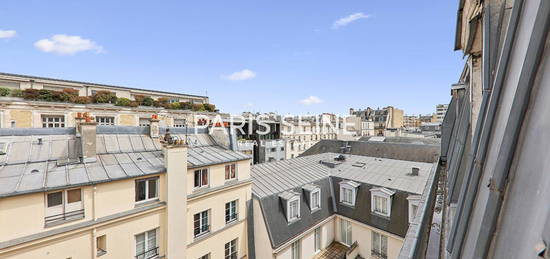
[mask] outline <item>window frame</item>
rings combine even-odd
[[[388,237],[384,234],[373,231],[371,231],[371,255],[373,255],[377,257],[378,258],[387,258],[388,250]],[[378,244],[375,240],[375,236],[377,235],[379,236],[378,240],[379,240]],[[383,240],[385,240],[385,251],[381,251],[383,250]]]
[[[297,196],[290,198],[287,202],[287,218],[289,223],[294,222],[300,219],[300,196],[297,195]],[[295,201],[296,205],[296,215],[291,215],[291,209],[292,205]]]
[[[346,184],[341,184],[340,189],[340,202],[343,204],[350,206],[355,206],[356,198],[356,188],[345,183]],[[349,201],[345,198],[347,198],[346,191],[349,191],[351,200]]]
[[[173,124],[172,126],[176,128],[185,128],[186,126],[186,119],[174,119]]]
[[[371,213],[381,216],[386,217],[391,217],[391,213],[392,209],[391,210],[392,202],[392,197],[395,192],[392,191],[386,188],[374,188],[370,190],[371,194]],[[377,208],[376,198],[385,199],[385,204],[387,210],[385,214],[384,211],[378,210]]]
[[[352,231],[353,227],[351,221],[350,221],[344,219],[340,219],[340,237],[342,241],[343,244],[347,246],[351,246],[353,243],[353,235]]]
[[[238,220],[238,198],[237,200],[233,200],[226,203],[225,204],[225,224],[229,224],[234,222]],[[231,211],[232,209],[231,204],[234,203],[233,212],[235,213],[231,214],[227,214],[232,212]],[[229,203],[229,208],[228,206]]]
[[[153,257],[145,257],[149,251],[150,251],[157,248],[155,257],[156,256],[158,256],[159,242],[159,228],[157,227],[158,228],[148,230],[134,235],[134,239],[135,243],[134,248],[134,254],[135,254],[134,258],[139,259],[143,259],[154,258],[154,255]],[[145,251],[140,254],[138,254],[138,236],[141,236],[139,235],[144,235],[144,250]],[[150,234],[153,230],[154,231],[155,239],[155,247],[148,247],[149,245]],[[137,256],[142,256],[140,255],[144,255],[144,257],[139,257]]]
[[[413,222],[415,216],[416,216],[414,212],[413,214],[413,206],[416,206],[416,212],[418,213],[419,206],[420,202],[421,196],[416,195],[412,195],[408,197],[407,196],[408,204],[408,222],[409,224]]]
[[[318,227],[314,229],[314,250],[315,254],[319,253],[321,251],[322,243],[322,231],[321,227]]]
[[[237,163],[232,163],[230,164],[226,164],[224,167],[225,172],[224,179],[225,181],[229,181],[236,180],[238,175],[238,168]],[[228,177],[229,175],[229,179]],[[231,177],[232,176],[234,177]]]
[[[107,254],[107,239],[106,234],[104,234],[96,237],[96,256],[99,257],[103,255]]]
[[[152,201],[159,200],[159,191],[160,183],[159,179],[160,179],[157,175],[157,177],[153,177],[137,179],[135,181],[135,202],[136,204],[145,203]],[[145,182],[145,199],[141,200],[138,200],[138,183],[140,183],[141,182]],[[149,197],[150,192],[149,187],[150,187],[149,182],[155,180],[156,182],[156,194],[154,197],[150,198]]]
[[[83,199],[82,188],[72,188],[68,189],[57,190],[45,193],[44,208],[44,217],[45,227],[49,226],[61,224],[68,221],[79,220],[85,218],[85,208]],[[57,193],[61,193],[61,203],[53,206],[49,206],[49,201],[48,196]],[[75,191],[80,190],[79,201],[69,202],[69,191]],[[48,218],[55,218],[57,215],[62,217],[59,219],[52,219],[48,220]],[[60,213],[56,213],[59,209]],[[74,215],[69,213],[76,213]]]
[[[203,168],[199,169],[195,169],[193,172],[193,189],[195,190],[204,188],[208,188],[210,185],[210,169],[208,168]],[[197,183],[195,182],[196,178],[195,173],[200,172],[199,182],[201,183],[199,186],[194,185]],[[204,171],[205,173],[206,171],[206,179],[207,183],[203,185],[202,183]]]
[[[238,238],[236,238],[232,240],[224,244],[224,258],[227,259],[237,259],[238,257]],[[229,250],[229,254],[228,252]]]
[[[301,259],[301,239],[299,239],[295,241],[291,244],[291,259]]]
[[[207,209],[194,214],[193,215],[193,236],[195,239],[210,233],[210,209]],[[199,215],[198,221],[195,218],[196,215]],[[195,229],[199,229],[199,231],[197,234]],[[198,222],[198,228],[195,224]],[[206,217],[203,216],[204,212],[206,215]],[[205,224],[206,221],[206,226]]]
[[[66,126],[67,120],[65,115],[61,114],[41,114],[41,120],[42,128],[65,128]],[[51,119],[59,118],[62,120],[58,121],[47,121],[48,118],[53,118]],[[50,124],[55,125],[51,127],[49,126],[46,126]],[[61,126],[54,126],[58,124]],[[46,118],[46,122],[45,120]]]
[[[112,126],[116,125],[116,116],[103,115],[99,115],[95,117],[95,121],[97,124],[98,125],[108,126]],[[107,119],[112,120],[112,122],[108,122],[104,121]]]
[[[150,125],[150,120],[149,118],[145,118],[141,117],[139,118],[138,119],[138,126],[143,127],[149,127]],[[147,121],[147,124],[142,124],[142,121]]]
[[[320,210],[321,208],[321,191],[320,189],[316,189],[312,191],[311,190],[310,197],[310,205],[312,212],[315,211]],[[317,203],[315,207],[315,203],[314,194],[318,194],[317,197]]]

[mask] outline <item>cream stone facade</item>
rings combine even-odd
[[[320,122],[318,126],[315,121],[308,120],[302,121],[293,120],[291,121],[285,121],[281,126],[281,135],[283,140],[284,138],[286,145],[286,159],[294,158],[298,156],[321,140],[326,139],[336,139],[338,130],[336,126],[332,127],[327,124],[324,125]]]

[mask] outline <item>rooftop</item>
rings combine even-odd
[[[328,152],[304,157],[255,165],[252,167],[253,193],[261,198],[284,192],[319,180],[331,176],[403,191],[416,194],[422,194],[430,172],[436,164],[430,163],[409,161],[345,154],[345,161],[337,161],[333,168],[325,163],[332,160],[342,154]],[[419,168],[418,176],[409,175],[413,167]]]
[[[74,128],[56,129],[0,129],[0,197],[86,185],[165,172],[161,143],[156,139],[144,134],[139,134],[142,127],[125,127],[110,126],[106,127],[98,127],[98,133],[96,139],[97,161],[89,163],[80,163],[79,157],[81,152],[77,147],[80,141],[74,134]],[[171,134],[177,136],[181,139],[187,138],[189,145],[187,167],[192,168],[248,159],[247,155],[224,148],[216,144],[208,134]]]

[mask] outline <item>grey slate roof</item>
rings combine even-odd
[[[20,136],[20,134],[8,134],[4,129],[0,129],[0,147],[5,146],[5,154],[0,156],[0,197],[72,187],[160,173],[165,172],[161,143],[156,139],[152,139],[148,135],[132,134],[103,134],[97,135],[97,162],[83,164],[78,162],[80,154],[79,145],[80,140],[73,135],[65,135],[66,129],[48,132],[53,133],[63,133],[59,135],[34,135]],[[187,135],[189,144],[188,155],[188,167],[193,168],[234,161],[249,159],[247,155],[217,146],[207,134]],[[39,138],[43,140],[39,145]],[[19,129],[23,131],[28,129]]]
[[[277,248],[330,216],[336,213],[399,236],[404,237],[408,228],[408,202],[406,198],[410,195],[417,195],[422,193],[432,170],[437,167],[437,163],[430,163],[371,157],[345,154],[345,161],[340,161],[333,167],[327,164],[341,154],[335,153],[323,153],[286,160],[254,165],[252,169],[253,189],[254,198],[259,200],[261,210],[265,220],[272,247]],[[384,187],[389,189],[394,193],[393,197],[391,218],[381,217],[370,213],[370,190],[378,187]],[[339,204],[339,184],[343,181],[351,181],[357,184],[357,201],[355,207]],[[300,205],[300,219],[288,224],[281,199],[301,193]],[[303,191],[318,187],[321,191],[321,210],[312,212]],[[412,167],[419,168],[419,176],[411,176]]]
[[[345,155],[346,160],[334,168],[330,168],[320,163],[320,161],[330,160],[341,154],[333,153],[322,153],[293,159],[260,164],[252,166],[253,193],[260,198],[282,192],[297,187],[305,185],[330,176],[339,177],[355,181],[417,194],[421,194],[426,183],[428,175],[434,164],[430,163],[408,161],[353,155]],[[411,176],[407,174],[411,172],[413,166],[420,169],[418,176]],[[365,165],[360,168],[356,165]]]

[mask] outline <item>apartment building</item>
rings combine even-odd
[[[268,119],[259,121],[258,119],[252,118],[247,118],[244,122],[237,121],[233,121],[234,125],[233,126],[237,128],[235,132],[237,139],[238,150],[248,154],[253,153],[253,164],[281,160],[285,159],[286,155],[285,141],[281,137],[281,123],[277,121]]]
[[[349,115],[354,115],[361,118],[366,121],[371,121],[375,124],[373,125],[374,131],[374,135],[381,136],[385,136],[386,132],[394,132],[399,129],[403,128],[403,121],[404,111],[396,108],[392,106],[388,106],[381,109],[373,109],[369,107],[363,110],[357,110],[350,108]]]
[[[293,119],[286,120],[282,125],[282,129],[281,133],[286,145],[286,159],[296,158],[309,148],[314,145],[319,141],[323,139],[336,139],[338,130],[335,124],[332,126],[327,123],[325,124],[318,122],[317,117],[311,117],[309,118],[304,118],[303,120]],[[323,118],[322,114],[319,118]],[[330,121],[329,117],[326,118]]]
[[[196,126],[194,115],[213,115],[205,109],[215,109],[209,103],[208,97],[126,87],[48,78],[0,73],[0,128],[71,127],[75,127],[76,123],[74,119],[78,113],[87,112],[93,113],[98,125],[147,126],[149,119],[153,114],[159,117],[161,127],[191,127]]]
[[[410,222],[414,219],[419,204],[418,202],[425,188],[428,177],[438,167],[436,163],[419,162],[336,153],[322,153],[266,164],[255,165],[252,169],[253,187],[253,234],[255,258],[280,258],[298,259],[321,258],[397,258]]]
[[[247,258],[248,249],[246,204],[251,198],[250,157],[220,145],[205,131],[194,134],[188,129],[170,128],[168,138],[160,135],[167,130],[159,127],[159,120],[150,119],[149,127],[97,126],[90,117],[76,119],[77,128],[0,129],[0,222],[0,258],[140,258],[224,258],[228,259]]]
[[[436,106],[436,121],[434,122],[442,123],[448,108],[448,104],[439,104],[437,105]]]

